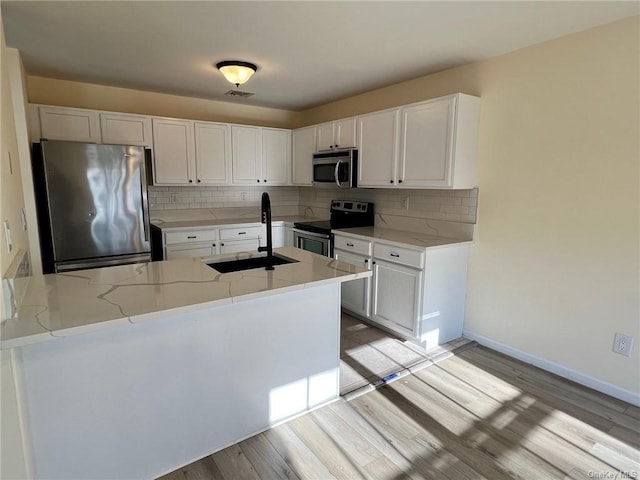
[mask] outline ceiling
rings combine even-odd
[[[533,44],[640,13],[640,2],[540,1],[485,2],[377,1],[343,2],[203,1],[105,1],[1,1],[1,7],[7,46],[20,49],[27,74],[293,110],[301,110],[459,65],[499,55]],[[248,61],[258,65],[258,73],[239,89],[256,93],[250,98],[231,98],[222,94],[233,88],[213,66],[219,61],[231,59]]]

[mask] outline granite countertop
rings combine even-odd
[[[219,227],[227,225],[248,225],[261,224],[259,215],[253,220],[245,217],[241,218],[231,218],[209,219],[197,220],[175,221],[162,221],[152,224],[164,231],[180,230],[187,229],[203,229],[209,227]],[[315,221],[321,219],[299,216],[275,216],[271,218],[274,225],[280,222],[294,224],[292,223],[307,221]]]
[[[395,244],[400,247],[408,245],[424,248],[429,248],[446,246],[456,244],[471,244],[473,240],[441,237],[425,234],[377,227],[372,227],[344,228],[346,229],[333,230],[333,233],[341,234],[367,240],[383,240],[387,243]]]
[[[107,328],[114,325],[131,324],[177,314],[214,307],[321,285],[342,282],[371,276],[368,270],[292,247],[282,247],[273,251],[299,262],[274,267],[274,271],[267,271],[263,268],[223,274],[212,269],[203,263],[214,259],[218,261],[263,256],[256,253],[241,253],[129,265],[29,277],[23,280],[28,283],[15,317],[1,322],[0,349],[6,349]]]

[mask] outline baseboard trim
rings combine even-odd
[[[463,336],[477,342],[482,345],[520,360],[595,390],[626,402],[633,405],[640,407],[640,395],[633,392],[577,371],[568,368],[564,366],[533,355],[476,333],[465,329],[463,332]]]

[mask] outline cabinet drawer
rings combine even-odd
[[[342,250],[348,252],[355,253],[367,256],[371,256],[371,247],[372,243],[370,241],[335,235],[334,238],[334,249]]]
[[[253,226],[249,227],[235,228],[230,228],[220,229],[220,240],[233,240],[254,239],[262,236],[262,232],[263,230],[262,226]]]
[[[423,262],[424,252],[405,248],[376,243],[374,250],[374,257],[398,264],[401,264],[420,269],[423,269]]]
[[[195,231],[169,232],[165,233],[165,242],[167,245],[172,244],[191,243],[195,242],[212,241],[217,240],[217,230],[199,230]]]

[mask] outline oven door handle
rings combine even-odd
[[[339,175],[339,169],[340,165],[342,162],[342,160],[337,160],[334,172],[335,183],[337,184],[338,188],[342,188],[338,175]]]

